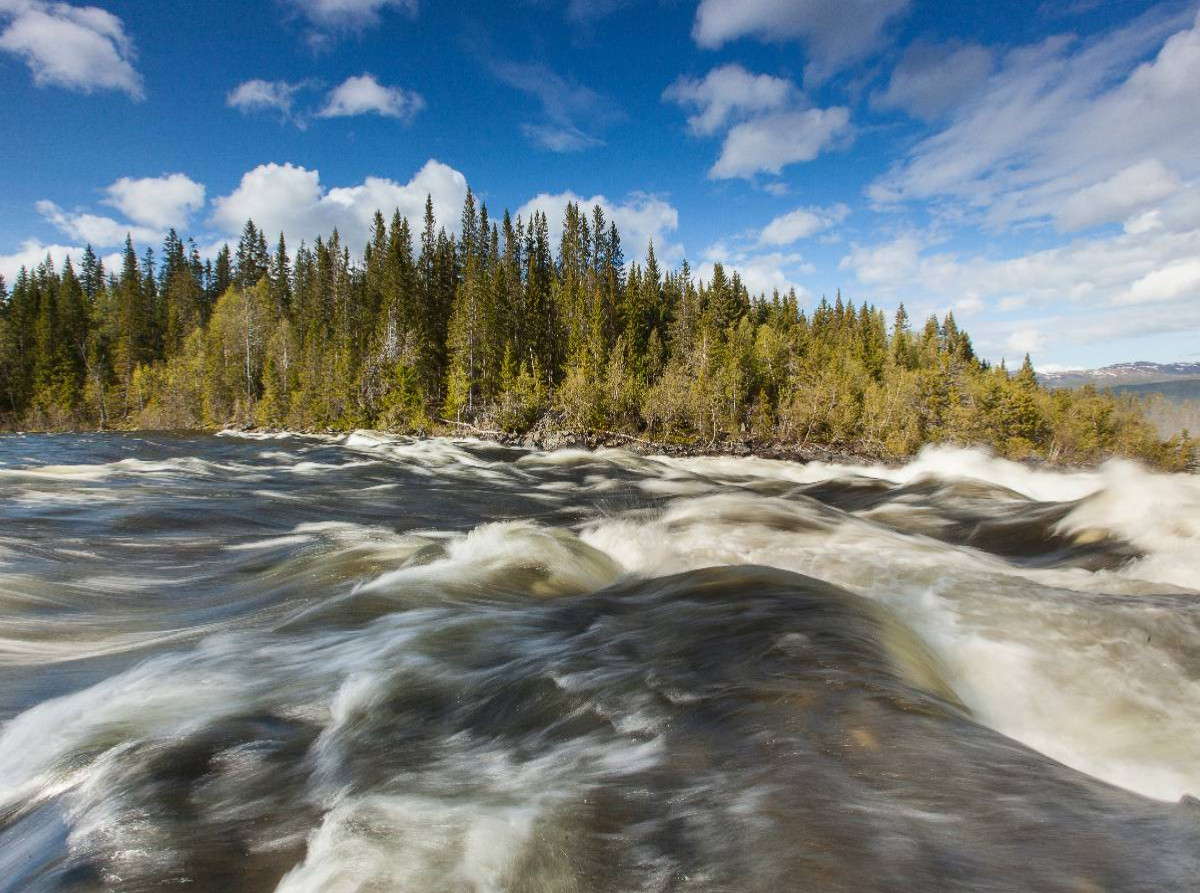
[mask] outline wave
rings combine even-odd
[[[1200,862],[1200,826],[1185,794],[1200,791],[1198,479],[1116,463],[1078,474],[1027,468],[974,452],[939,448],[902,469],[788,463],[753,459],[648,457],[617,450],[540,453],[468,441],[424,441],[359,433],[343,438],[55,440],[40,461],[0,452],[0,488],[25,495],[0,506],[0,608],[7,617],[0,644],[0,867],[18,888],[139,890],[182,881],[216,889],[350,890],[369,889],[766,889],[813,877],[823,889],[938,889],[947,882],[986,889],[1190,889]],[[57,467],[102,467],[104,474],[37,473]],[[120,498],[89,503],[98,487]]]

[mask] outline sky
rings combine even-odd
[[[140,248],[158,245],[169,228],[191,235],[206,253],[238,234],[247,218],[294,246],[333,229],[359,249],[376,209],[420,219],[427,193],[446,228],[454,232],[468,184],[492,213],[546,210],[554,229],[568,200],[601,205],[621,230],[628,258],[640,259],[651,241],[660,260],[707,277],[715,261],[737,269],[754,292],[795,287],[805,307],[836,293],[892,311],[902,300],[914,320],[951,311],[989,359],[1018,359],[1028,351],[1040,369],[1091,367],[1130,360],[1200,361],[1200,3],[1125,0],[960,0],[512,0],[508,3],[422,0],[249,0],[176,4],[129,0],[82,3],[0,0],[0,272],[11,282],[20,265],[78,255],[85,243],[111,256],[130,233]]]

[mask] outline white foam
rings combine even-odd
[[[1076,507],[1057,527],[1064,532],[1085,536],[1099,532],[1110,534],[1133,544],[1147,553],[1145,558],[1122,570],[1122,575],[1132,578],[1174,585],[1193,591],[1200,591],[1200,477],[1188,474],[1154,474],[1131,462],[1113,461],[1105,464],[1101,470],[1102,487]]]
[[[584,541],[614,557],[629,573],[651,576],[722,564],[762,564],[800,572],[834,583],[890,605],[926,640],[944,663],[957,694],[986,724],[1084,772],[1150,796],[1170,800],[1200,789],[1200,682],[1189,673],[1185,656],[1195,629],[1187,614],[1134,601],[1121,611],[1102,599],[1049,588],[1068,585],[1079,590],[1142,592],[1151,584],[1136,578],[1166,567],[1172,573],[1194,565],[1200,550],[1189,548],[1194,480],[1173,480],[1118,463],[1097,476],[1117,493],[1084,502],[1071,522],[1087,528],[1121,514],[1121,488],[1139,487],[1149,501],[1142,542],[1159,548],[1151,557],[1118,574],[1093,574],[1083,570],[1028,570],[973,549],[952,547],[923,536],[902,533],[802,499],[774,499],[743,492],[676,500],[655,518],[621,517],[595,522],[583,532]]]

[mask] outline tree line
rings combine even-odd
[[[627,264],[618,230],[601,209],[568,205],[557,246],[552,246],[546,214],[495,220],[468,190],[457,235],[446,234],[427,199],[420,233],[397,211],[388,222],[377,212],[362,254],[353,257],[336,230],[290,252],[281,234],[273,249],[251,220],[233,251],[226,245],[209,261],[171,230],[159,254],[148,248],[140,258],[128,237],[119,270],[107,270],[89,245],[79,265],[44,263],[20,271],[10,289],[0,277],[0,418],[8,429],[159,428],[189,429],[249,425],[310,430],[376,427],[423,434],[465,424],[480,430],[602,432],[711,446],[732,441],[833,448],[881,458],[904,458],[931,441],[987,445],[1004,456],[1087,462],[1118,453],[1166,467],[1183,467],[1196,449],[1186,433],[1163,441],[1133,401],[1090,389],[1049,391],[1041,387],[1027,355],[1016,372],[980,359],[951,314],[913,326],[902,304],[890,323],[877,307],[837,298],[803,309],[795,292],[752,295],[738,275],[717,264],[704,282],[687,266],[664,271],[651,245],[644,260]]]

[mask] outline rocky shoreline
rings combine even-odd
[[[526,432],[513,432],[476,426],[469,423],[438,419],[435,424],[420,430],[402,429],[364,429],[320,428],[302,429],[232,424],[220,429],[211,429],[211,433],[221,430],[247,434],[271,435],[288,434],[339,437],[358,431],[387,436],[467,438],[531,450],[550,451],[570,448],[592,450],[607,448],[620,448],[643,456],[698,457],[752,457],[805,464],[815,462],[853,466],[902,466],[914,457],[887,458],[865,451],[812,443],[793,443],[721,437],[708,441],[659,441],[614,431],[561,428],[542,422]],[[1031,467],[1072,471],[1093,470],[1112,456],[1093,463],[1073,463],[1037,457],[1013,461]],[[52,431],[0,431],[0,436],[33,433],[95,433],[94,429],[80,430],[63,429]],[[112,428],[113,433],[147,432],[152,429]],[[1187,469],[1192,473],[1200,473],[1198,465]],[[967,448],[972,444],[956,444]]]
[[[581,431],[548,427],[539,427],[522,434],[481,428],[463,423],[451,423],[438,430],[427,432],[427,436],[466,436],[510,446],[547,451],[569,448],[589,449],[620,448],[641,455],[664,455],[678,457],[720,456],[765,458],[806,463],[815,461],[852,465],[881,464],[902,464],[850,450],[814,444],[791,444],[779,442],[720,438],[707,442],[676,442],[658,441],[612,431]]]

